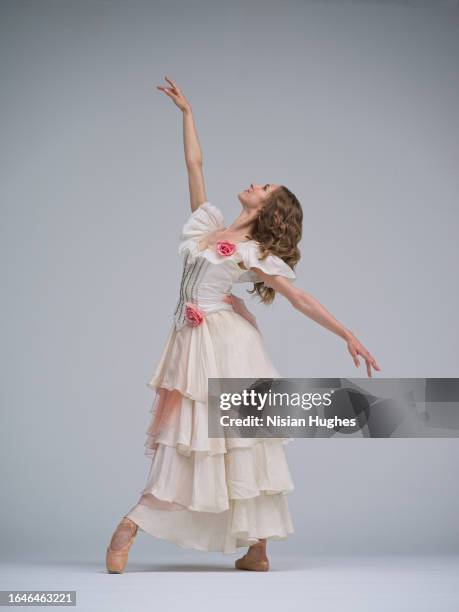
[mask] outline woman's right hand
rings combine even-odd
[[[169,83],[170,87],[162,86],[158,85],[157,88],[165,93],[169,96],[177,107],[183,112],[188,112],[191,110],[191,106],[179,88],[176,83],[166,76],[165,75],[165,80]]]

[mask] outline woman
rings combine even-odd
[[[191,214],[183,227],[179,251],[184,259],[179,298],[166,344],[155,373],[149,384],[156,392],[144,453],[152,459],[146,485],[137,504],[123,518],[112,536],[106,555],[107,570],[111,573],[122,573],[127,563],[128,553],[138,529],[188,548],[229,553],[248,545],[248,552],[234,564],[238,569],[264,571],[270,569],[265,547],[268,539],[286,539],[293,530],[286,495],[293,487],[283,448],[286,439],[264,439],[208,438],[207,433],[207,381],[208,377],[237,378],[281,377],[270,360],[254,318],[242,300],[230,294],[235,282],[252,282],[252,291],[266,304],[272,303],[277,291],[296,309],[343,339],[357,367],[360,355],[365,361],[368,377],[379,368],[375,360],[354,335],[339,322],[312,296],[291,284],[296,275],[293,270],[300,258],[298,246],[302,229],[302,209],[295,195],[282,184],[254,184],[237,195],[243,211],[227,228],[219,207],[207,201],[202,170],[202,155],[190,105],[177,85],[166,77],[169,86],[158,86],[182,112],[185,160],[188,173]]]

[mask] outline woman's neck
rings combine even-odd
[[[252,211],[242,210],[240,214],[226,229],[227,232],[235,236],[238,236],[251,239],[251,232],[253,223],[258,215],[258,211]]]

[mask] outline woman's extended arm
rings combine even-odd
[[[188,178],[190,197],[190,203],[192,211],[196,210],[207,199],[202,166],[202,153],[193,117],[191,106],[177,85],[170,79],[166,75],[165,79],[172,87],[157,86],[157,88],[166,93],[173,101],[176,106],[182,111],[183,117],[183,137],[185,160],[188,174]]]
[[[372,376],[371,368],[380,371],[380,369],[374,358],[355,336],[351,331],[346,328],[319,302],[311,295],[295,286],[286,277],[268,275],[258,268],[250,268],[256,272],[260,279],[266,285],[274,289],[288,299],[292,306],[322,326],[344,339],[347,344],[347,348],[353,359],[356,367],[360,366],[359,355],[365,360],[368,377]]]

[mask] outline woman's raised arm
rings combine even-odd
[[[288,299],[292,306],[304,314],[317,323],[339,336],[346,342],[348,351],[352,357],[356,367],[360,366],[359,354],[365,361],[368,377],[372,377],[372,369],[381,371],[375,359],[351,331],[345,327],[317,300],[311,295],[295,286],[289,279],[279,275],[274,276],[267,274],[258,268],[250,268],[258,274],[257,275],[264,284],[272,288]]]
[[[202,153],[192,112],[191,106],[175,82],[166,76],[165,79],[171,87],[157,86],[157,88],[167,94],[173,101],[176,106],[182,111],[183,119],[183,137],[185,160],[188,174],[188,178],[190,197],[190,203],[192,211],[196,210],[207,199],[203,174]]]

